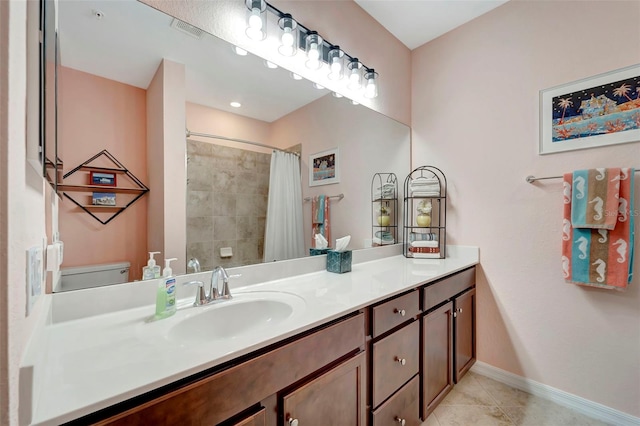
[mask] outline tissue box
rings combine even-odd
[[[327,248],[321,249],[314,248],[310,248],[310,256],[322,255],[327,254],[327,252],[331,249]]]
[[[351,271],[352,258],[352,251],[350,250],[339,252],[341,251],[328,250],[327,255],[327,263],[326,267],[327,271],[337,273],[343,273]]]

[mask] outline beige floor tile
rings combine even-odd
[[[440,425],[441,426],[510,426],[514,424],[506,414],[498,406],[467,406],[463,405],[449,406],[445,406],[441,404],[433,411]]]
[[[511,418],[515,425],[522,426],[603,426],[607,424],[583,415],[573,410],[542,399],[536,400],[531,400],[526,406],[512,407],[501,407],[506,414]]]
[[[441,426],[436,417],[435,414],[432,413],[427,419],[427,420],[422,423],[421,426]]]
[[[458,384],[456,384],[442,402],[441,405],[471,405],[490,406],[497,405],[495,401],[487,391],[483,389],[476,379],[476,378],[470,375],[466,375]]]
[[[483,389],[489,393],[495,400],[499,406],[525,406],[534,400],[540,399],[532,395],[481,375],[473,375]]]

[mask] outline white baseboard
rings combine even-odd
[[[482,375],[512,387],[551,401],[574,410],[595,419],[618,426],[640,426],[640,418],[631,415],[558,389],[506,371],[477,360],[470,370],[476,373]]]

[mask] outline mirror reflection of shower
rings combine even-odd
[[[236,143],[224,145],[212,138],[197,137],[198,133],[191,133],[187,140],[187,201],[186,205],[187,227],[187,237],[186,258],[198,258],[203,271],[213,270],[217,266],[232,267],[263,262],[270,174],[271,153],[261,152],[248,143]],[[289,151],[300,152],[299,145]]]

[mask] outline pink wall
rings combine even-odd
[[[205,133],[263,143],[268,144],[270,132],[270,123],[255,119],[250,118],[205,106],[187,102],[186,107],[186,116],[187,128],[191,131],[199,133]],[[192,139],[213,143],[217,145],[228,146],[265,153],[271,153],[272,150],[268,148],[262,148],[250,145],[216,139],[197,137],[193,135]]]
[[[552,176],[576,169],[613,166],[640,166],[640,143],[541,156],[537,155],[539,90],[640,62],[640,39],[638,31],[640,3],[621,1],[586,2],[574,1],[512,1],[413,51],[412,108],[414,167],[427,163],[441,167],[448,176],[450,197],[448,228],[451,243],[477,245],[481,248],[481,267],[478,276],[478,360],[636,416],[640,416],[640,266],[636,255],[635,280],[625,293],[584,288],[563,283],[560,260],[561,207],[561,182],[557,180],[531,185],[524,181],[526,175]],[[636,185],[636,207],[640,205],[640,185]]]
[[[185,86],[185,70],[184,65],[164,59],[159,66],[154,77],[147,90],[147,151],[149,166],[149,186],[151,190],[149,194],[148,235],[148,243],[149,251],[161,251],[155,258],[162,269],[165,265],[163,258],[177,258],[172,264],[173,273],[182,275],[186,270],[186,199]]]
[[[144,183],[147,183],[146,134],[146,91],[141,89],[69,68],[62,67],[59,82],[59,155],[64,161],[64,169],[66,173],[104,149],[108,151]],[[64,267],[124,261],[131,262],[130,279],[141,279],[141,267],[146,264],[147,238],[147,199],[143,197],[106,225],[101,224],[65,197],[59,204],[59,222],[60,238],[65,244]],[[88,175],[83,172],[77,172],[66,183],[87,183]],[[78,200],[89,197],[84,193],[69,193]],[[128,186],[123,177],[119,177],[123,186]],[[114,166],[109,162],[102,162],[104,166]]]
[[[0,2],[0,384],[0,424],[18,424],[19,396],[19,366],[36,322],[40,319],[42,303],[40,298],[29,316],[25,314],[26,298],[26,251],[32,247],[42,247],[45,237],[45,193],[48,189],[42,177],[27,162],[26,145],[34,142],[27,137],[27,123],[25,119],[27,87],[38,82],[27,78],[27,49],[37,49],[37,45],[27,44],[27,2]],[[28,134],[33,134],[30,128]]]

